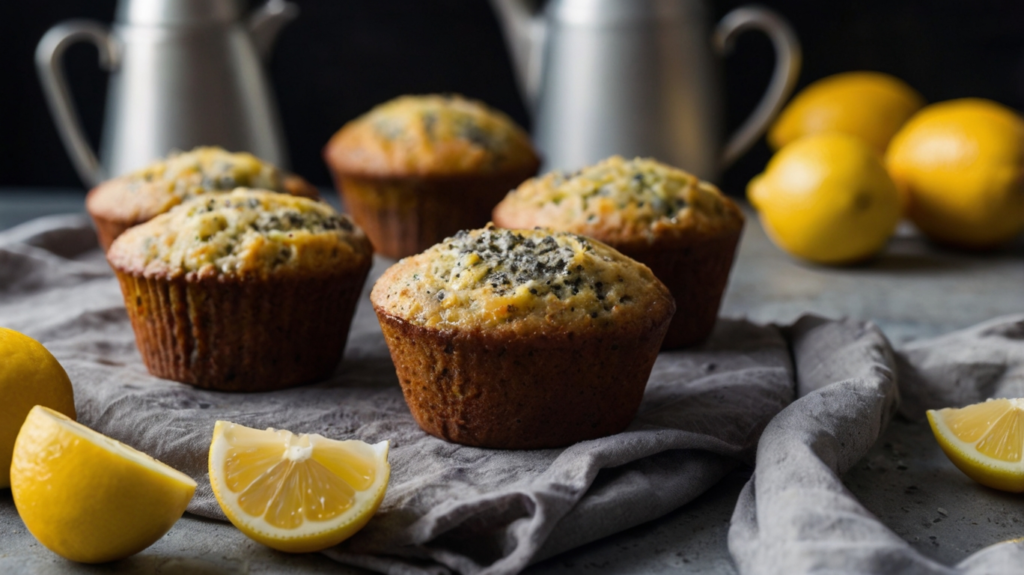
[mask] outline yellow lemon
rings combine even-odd
[[[847,72],[824,78],[806,86],[786,107],[768,131],[768,141],[776,150],[806,135],[828,132],[841,132],[859,137],[880,153],[884,153],[891,138],[908,119],[926,103],[921,95],[903,81],[886,74],[874,72]]]
[[[953,408],[927,411],[927,416],[935,437],[948,458],[964,473],[979,483],[997,489],[1013,492],[1024,492],[1024,461],[1021,456],[1024,451],[1024,399],[992,399],[959,409]]]
[[[46,547],[67,559],[88,563],[99,563],[120,559],[141,551],[162,537],[182,515],[196,488],[196,483],[188,476],[144,454],[88,428],[51,409],[36,405],[29,413],[16,441],[11,471],[11,486],[14,503],[26,527]]]
[[[886,163],[892,177],[909,197],[908,216],[927,236],[938,242],[969,249],[984,249],[994,247],[1011,239],[1024,229],[1024,120],[1017,112],[991,101],[980,99],[961,99],[930,105],[914,116],[894,138],[886,155]]]
[[[0,327],[0,471],[0,489],[10,486],[8,471],[10,467],[15,440],[30,409],[37,404],[47,406],[72,418],[76,416],[71,383],[65,371],[53,356],[37,341],[20,333]]]
[[[390,474],[387,441],[372,445],[356,440],[340,441],[327,439],[317,434],[294,434],[288,431],[270,429],[262,431],[223,421],[217,421],[209,453],[209,475],[214,494],[225,514],[236,527],[252,539],[278,550],[297,553],[317,551],[336,545],[359,531],[375,513],[384,497]]]
[[[859,139],[840,133],[825,133],[806,137],[788,145],[774,155],[763,172],[748,183],[748,197],[758,211],[765,230],[774,243],[792,255],[822,264],[844,264],[866,259],[882,249],[898,223],[901,211],[899,194],[875,152]]]

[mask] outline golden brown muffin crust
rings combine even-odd
[[[527,181],[511,192],[493,211],[495,224],[508,228],[520,228],[538,226],[567,231],[599,239],[622,248],[689,237],[712,236],[736,232],[743,224],[743,212],[714,186],[688,173],[650,159],[637,158],[632,160],[615,156],[574,173],[554,172]]]
[[[345,216],[337,214],[329,205],[309,199],[263,190],[238,189],[229,193],[196,197],[173,209],[125,232],[113,244],[107,255],[112,266],[119,271],[149,277],[200,279],[212,277],[254,278],[331,275],[341,268],[363,266],[372,255],[372,249],[363,232]]]
[[[455,95],[402,96],[380,105],[347,124],[332,137],[324,150],[325,158],[337,173],[372,176],[452,175],[514,171],[537,164],[537,158],[526,133],[504,114],[480,102]]]
[[[217,147],[199,147],[190,151],[177,153],[137,171],[105,182],[91,191],[87,198],[87,211],[104,219],[129,224],[142,223],[195,196],[213,192],[227,192],[239,187],[249,187],[313,198],[319,197],[316,189],[303,179],[292,174],[288,174],[248,153],[232,153]]]
[[[400,261],[384,273],[371,292],[371,300],[378,311],[420,326],[440,329],[485,330],[495,334],[525,334],[558,333],[575,330],[614,330],[636,325],[648,330],[672,314],[675,307],[667,288],[646,267],[600,242],[568,233],[555,233],[545,230],[500,230],[489,226],[483,229],[461,232],[420,254]]]

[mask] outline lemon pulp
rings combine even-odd
[[[928,410],[927,416],[936,438],[949,459],[964,473],[981,484],[998,489],[1015,492],[1024,492],[1024,406],[1024,399],[992,399],[988,401],[957,409]]]
[[[285,430],[258,430],[220,420],[216,425],[210,451],[210,477],[215,496],[231,522],[248,536],[275,549],[291,552],[315,551],[335,545],[361,529],[375,513],[385,494],[390,471],[387,461],[388,445],[387,441],[372,445],[356,440],[342,441],[331,440],[317,434],[294,434]]]

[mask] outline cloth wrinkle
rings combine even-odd
[[[187,512],[224,521],[207,481],[206,456],[215,420],[226,420],[257,428],[272,427],[375,442],[390,439],[391,484],[378,514],[360,533],[325,554],[339,561],[387,573],[516,573],[534,561],[661,516],[696,498],[742,461],[752,462],[760,431],[793,397],[793,374],[786,341],[777,328],[723,319],[705,347],[664,355],[656,363],[638,419],[626,432],[561,449],[526,451],[486,450],[450,444],[421,432],[407,409],[376,319],[366,297],[374,279],[369,280],[355,315],[344,360],[329,380],[281,392],[228,395],[151,377],[142,365],[116,280],[99,251],[87,218],[72,216],[38,220],[0,233],[0,324],[40,339],[61,360],[73,382],[80,422],[188,473],[200,484]],[[389,262],[378,259],[370,278],[377,278]]]
[[[797,399],[779,413],[766,428],[759,443],[754,476],[744,487],[733,515],[728,538],[729,548],[742,574],[803,573],[807,572],[948,574],[1019,573],[1024,560],[1024,546],[1013,542],[998,543],[975,553],[956,566],[945,566],[919,553],[860,504],[839,478],[869,451],[898,408],[900,396],[907,399],[900,413],[918,419],[926,408],[964,405],[985,399],[990,394],[1014,394],[1020,390],[1020,374],[1024,373],[1024,347],[1018,342],[1022,318],[1012,315],[930,340],[912,342],[896,353],[876,326],[803,318],[790,328],[799,391]]]
[[[191,475],[199,485],[188,513],[225,521],[208,483],[206,455],[216,420],[371,442],[390,440],[391,484],[378,514],[360,533],[323,554],[341,563],[393,575],[510,574],[540,560],[667,514],[701,495],[740,465],[757,463],[752,476],[740,493],[727,540],[739,571],[746,574],[811,572],[1008,573],[1024,562],[1024,545],[1010,541],[980,551],[951,568],[925,558],[882,524],[844,488],[839,476],[865,454],[887,425],[903,395],[902,414],[918,418],[929,405],[962,405],[1000,394],[1024,395],[1024,315],[1002,318],[930,341],[910,343],[896,353],[879,329],[871,323],[807,316],[788,326],[760,325],[741,319],[720,319],[709,342],[690,350],[662,353],[654,366],[638,416],[626,432],[560,449],[525,451],[487,450],[451,444],[421,432],[407,409],[367,293],[389,262],[378,258],[356,312],[343,361],[329,380],[277,393],[235,394],[207,391],[150,376],[142,364],[116,279],[104,260],[86,216],[54,216],[0,232],[0,324],[41,340],[65,366],[74,386],[79,421]]]

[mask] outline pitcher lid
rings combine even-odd
[[[581,25],[598,26],[617,25],[683,18],[704,18],[704,2],[700,0],[550,0],[546,9],[550,15],[560,22]]]
[[[117,8],[115,21],[119,24],[158,26],[175,25],[189,25],[216,22],[232,22],[239,19],[241,11],[239,0],[119,0]]]

